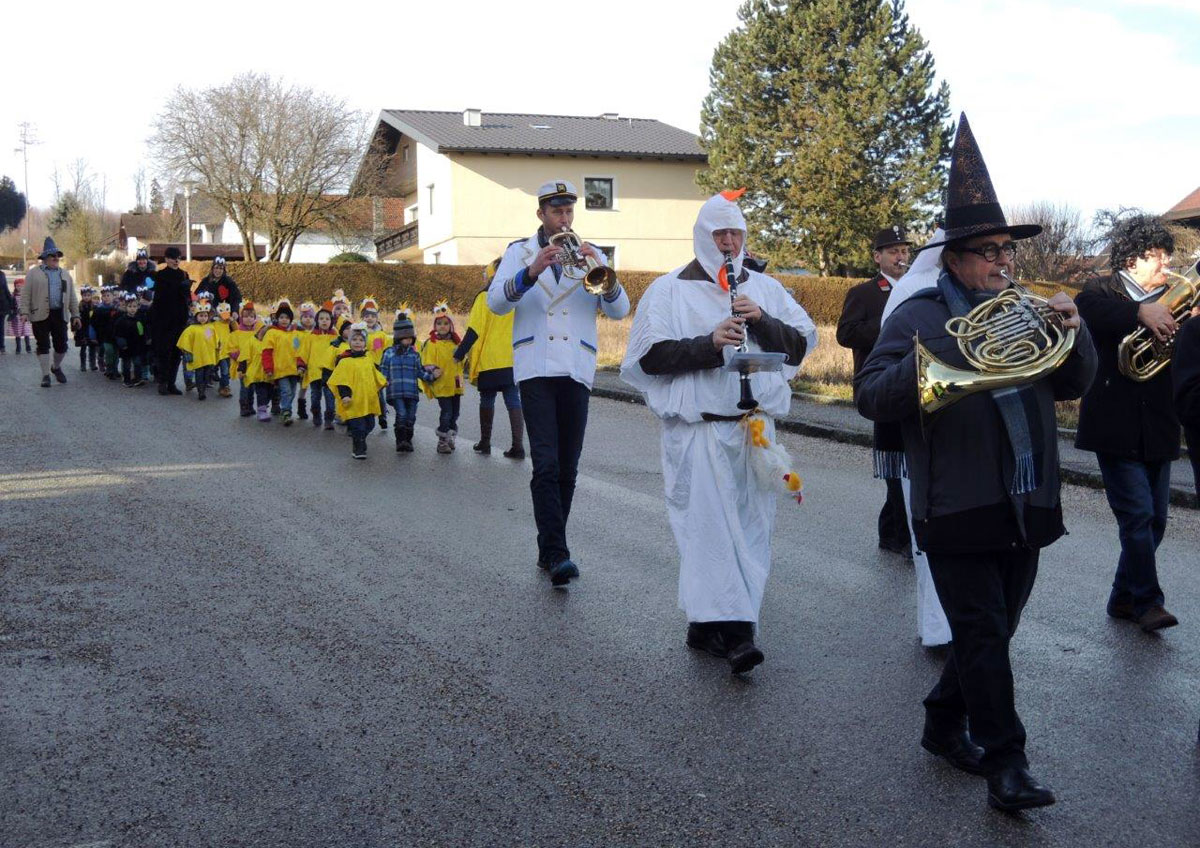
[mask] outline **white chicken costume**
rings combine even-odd
[[[778,491],[795,490],[782,480],[767,480],[751,454],[775,442],[773,417],[786,414],[792,401],[789,383],[805,354],[817,346],[815,323],[776,279],[742,267],[742,256],[732,258],[738,292],[760,305],[764,317],[750,327],[746,339],[748,351],[783,350],[789,357],[781,371],[751,374],[751,385],[761,413],[746,421],[739,420],[739,375],[721,368],[729,353],[718,353],[706,337],[731,314],[730,293],[721,284],[724,259],[713,238],[715,230],[747,228],[733,192],[713,196],[702,207],[694,228],[695,261],[653,281],[639,302],[621,371],[622,379],[644,393],[649,408],[662,419],[662,456],[667,510],[681,558],[678,601],[689,622],[735,621],[756,623],[771,562],[770,545]],[[670,373],[646,373],[652,348],[662,342],[688,343],[689,359]],[[780,448],[767,458],[771,467],[779,463]]]

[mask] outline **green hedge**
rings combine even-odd
[[[393,310],[404,301],[417,311],[427,311],[439,300],[446,299],[456,313],[468,312],[475,295],[483,288],[483,266],[474,266],[362,263],[326,264],[251,263],[229,263],[226,270],[237,282],[244,295],[264,304],[272,302],[285,295],[295,303],[309,300],[319,303],[329,298],[335,289],[343,289],[354,304],[368,296],[376,297],[385,311]],[[862,282],[861,278],[779,275],[780,282],[792,292],[817,324],[831,324],[839,320],[847,288]],[[635,305],[650,283],[662,274],[655,272],[620,272],[619,277]],[[194,281],[198,282],[209,272],[210,262],[180,263]],[[1049,297],[1057,288],[1034,283],[1030,288],[1036,293]]]

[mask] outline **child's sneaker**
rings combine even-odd
[[[257,409],[257,417],[260,422],[268,423],[271,422],[272,418],[267,405],[259,405]]]
[[[437,453],[442,454],[450,454],[453,450],[450,443],[448,434],[439,431],[437,434],[438,436],[438,444],[436,450]]]
[[[307,399],[302,397],[298,401],[298,416],[299,420],[308,420]]]
[[[352,454],[353,458],[360,460],[366,460],[366,438],[354,437],[353,439]]]
[[[290,409],[282,411],[282,422],[283,426],[287,427],[291,426],[292,422],[292,413]]]

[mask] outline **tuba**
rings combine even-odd
[[[572,279],[582,279],[585,290],[590,294],[601,296],[610,294],[618,284],[617,276],[612,269],[599,263],[591,256],[583,256],[580,252],[583,243],[577,234],[564,226],[560,232],[550,236],[549,241],[558,248],[564,275]]]
[[[1146,326],[1141,326],[1124,337],[1118,347],[1118,370],[1126,377],[1137,382],[1148,381],[1163,370],[1169,363],[1174,350],[1174,340],[1159,341]],[[1200,263],[1195,263],[1183,274],[1167,271],[1167,275],[1177,279],[1157,302],[1167,307],[1178,324],[1190,317],[1191,310],[1200,304]]]
[[[1013,286],[974,308],[965,316],[951,318],[946,325],[947,334],[957,339],[960,352],[975,371],[959,369],[942,362],[915,339],[919,406],[924,414],[934,413],[973,393],[1028,384],[1047,376],[1064,363],[1074,347],[1075,330],[1063,328],[1058,313],[1049,306],[1047,300],[1029,293],[1004,274]]]

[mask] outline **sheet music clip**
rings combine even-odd
[[[724,369],[731,372],[748,374],[759,372],[776,372],[781,370],[786,360],[786,354],[781,352],[745,351],[747,352],[735,352],[728,357]]]

